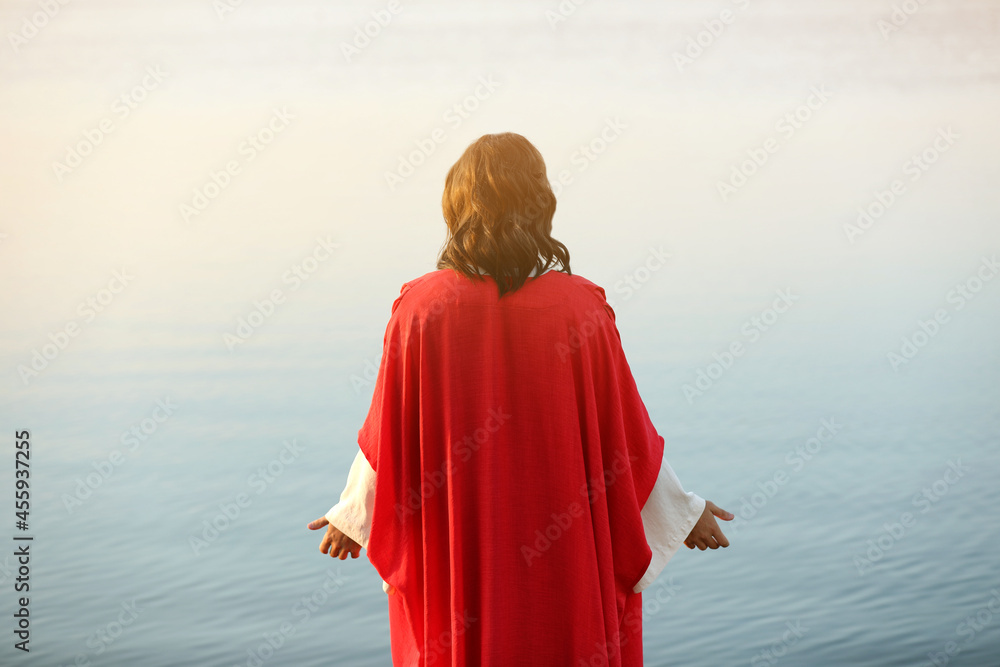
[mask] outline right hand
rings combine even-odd
[[[353,560],[359,556],[362,546],[356,542],[333,525],[323,516],[311,522],[306,526],[311,530],[327,529],[319,548],[321,552],[344,561],[349,555]]]
[[[729,542],[716,521],[716,517],[729,522],[735,518],[733,514],[720,508],[710,501],[706,501],[705,508],[700,518],[684,541],[685,545],[692,550],[696,547],[702,550],[729,546]]]

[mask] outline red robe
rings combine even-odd
[[[651,560],[640,513],[656,481],[663,454],[663,438],[656,432],[636,388],[604,290],[583,277],[552,271],[528,279],[523,287],[499,299],[493,278],[475,282],[450,270],[438,270],[404,284],[392,308],[371,407],[359,435],[359,445],[377,474],[368,557],[382,578],[398,591],[388,597],[393,665],[512,667],[518,665],[639,667],[642,663],[641,594],[632,592]]]

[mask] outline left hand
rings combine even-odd
[[[352,559],[358,558],[362,546],[356,542],[329,522],[324,516],[313,521],[308,524],[309,530],[316,530],[326,527],[326,532],[320,544],[319,550],[325,554],[329,553],[330,557],[346,560],[349,553]]]
[[[706,505],[700,518],[683,543],[691,549],[697,548],[701,550],[724,548],[730,545],[728,540],[717,523],[716,518],[729,522],[735,518],[733,514],[719,507],[710,501],[706,501]]]

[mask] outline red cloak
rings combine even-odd
[[[509,667],[520,665],[637,667],[642,664],[641,595],[632,592],[651,560],[640,513],[655,483],[664,448],[638,393],[603,289],[582,277],[553,271],[528,279],[524,286],[500,299],[492,277],[477,282],[450,270],[437,270],[404,284],[392,307],[371,406],[358,441],[377,476],[368,557],[383,579],[398,591],[389,597],[392,656],[395,667],[434,665]]]

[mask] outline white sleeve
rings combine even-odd
[[[367,549],[370,534],[372,510],[374,501],[375,481],[375,473],[360,448],[348,475],[347,482],[338,502],[324,515],[328,521],[363,547]]]
[[[329,522],[364,548],[368,548],[374,499],[376,473],[371,467],[363,452],[359,449],[348,475],[347,482],[338,502],[324,515]],[[388,593],[388,584],[383,581],[383,590]]]
[[[653,489],[641,512],[647,542],[652,552],[652,557],[648,569],[634,589],[636,593],[640,592],[653,582],[680,547],[704,511],[706,501],[694,493],[684,491],[680,482],[664,455],[658,476]]]

